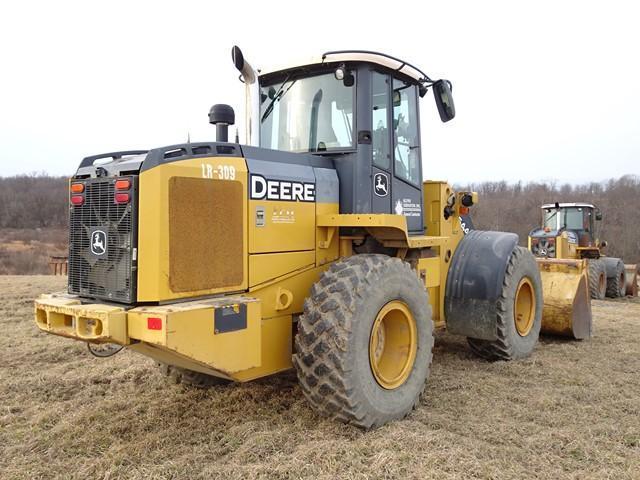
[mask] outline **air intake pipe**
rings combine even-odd
[[[231,106],[224,104],[217,104],[212,106],[209,113],[209,123],[210,123],[216,126],[216,142],[228,142],[228,125],[234,125],[235,121],[235,116],[233,108]]]
[[[246,144],[255,146],[259,146],[259,95],[258,74],[245,59],[239,47],[234,46],[232,50],[232,58],[235,66],[241,74],[241,80],[245,83],[246,97],[246,105],[245,109],[246,115]]]

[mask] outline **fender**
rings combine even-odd
[[[501,293],[506,270],[511,255],[518,242],[518,235],[512,233],[472,230],[464,236],[453,255],[446,282],[445,297],[445,315],[447,330],[451,333],[492,341],[497,339],[496,312],[496,303]]]

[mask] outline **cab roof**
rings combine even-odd
[[[327,52],[319,56],[315,56],[295,63],[271,68],[262,69],[258,72],[260,77],[296,68],[334,63],[349,62],[362,62],[371,63],[403,74],[419,83],[432,80],[421,70],[410,63],[387,54],[365,50],[341,50]]]
[[[594,209],[595,208],[594,204],[577,202],[578,203],[559,203],[559,207],[562,208],[566,208],[575,207],[579,208],[581,207],[586,208],[590,208]],[[540,208],[545,209],[551,208],[552,209],[556,207],[556,203],[548,203],[550,204],[545,204]]]

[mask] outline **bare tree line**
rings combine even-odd
[[[613,179],[603,182],[594,182],[580,185],[558,184],[554,182],[508,183],[504,181],[472,184],[462,188],[479,192],[479,202],[471,211],[476,229],[508,231],[517,233],[520,238],[520,244],[526,246],[528,233],[541,222],[541,205],[546,203],[565,202],[583,202],[592,203],[599,207],[603,215],[602,221],[596,223],[596,235],[609,243],[604,252],[609,256],[620,257],[627,263],[640,263],[640,177],[633,175],[626,175],[617,179]]]
[[[54,177],[44,174],[31,174],[8,177],[0,177],[0,228],[31,229],[36,228],[63,227],[68,224],[68,177]]]
[[[628,263],[640,263],[640,176],[627,175],[617,179],[578,185],[560,184],[554,182],[508,183],[504,181],[472,184],[461,188],[477,191],[480,197],[479,203],[471,211],[477,229],[509,231],[519,234],[521,245],[526,245],[528,232],[540,223],[540,206],[545,203],[582,201],[593,203],[599,207],[603,214],[603,220],[598,223],[596,232],[601,240],[608,240],[607,255],[622,257]],[[43,174],[0,177],[0,228],[30,229],[37,228],[55,228],[66,227],[68,220],[68,179],[64,177],[54,177]]]

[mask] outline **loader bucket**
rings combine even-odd
[[[631,265],[625,265],[626,277],[626,283],[625,281],[626,290],[625,292],[627,296],[638,296],[638,282],[640,275],[640,264],[635,264]]]
[[[592,327],[592,315],[587,273],[587,265],[585,260],[546,259],[538,258],[537,261],[541,275],[543,290],[543,310],[541,330],[544,333],[581,339],[590,339]]]

